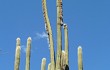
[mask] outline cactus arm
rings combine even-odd
[[[62,37],[61,32],[62,34],[61,30],[62,20],[63,19],[62,16],[62,0],[57,0],[57,55],[56,66],[56,70],[60,70],[61,69],[60,65],[61,67],[61,57],[62,43]]]
[[[62,50],[61,62],[61,70],[64,69],[62,70],[66,69],[64,67],[66,58],[65,60],[65,52],[66,51]]]
[[[65,52],[66,62],[67,66],[69,62],[68,57],[69,57],[68,52],[69,51],[68,46],[68,29],[66,24],[64,24],[64,29],[65,41]]]
[[[27,40],[27,44],[26,53],[26,68],[24,69],[29,70],[30,70],[30,62],[31,50],[31,38],[30,36]]]
[[[83,66],[82,57],[82,49],[80,45],[78,48],[78,70],[83,70]]]
[[[51,63],[49,63],[48,66],[48,70],[51,70]]]
[[[46,67],[46,58],[43,58],[42,61],[41,66],[41,70],[47,70],[45,69]]]
[[[46,4],[46,0],[42,0],[43,14],[45,22],[46,31],[48,35],[49,42],[50,50],[50,56],[51,66],[51,70],[55,70],[55,63],[54,60],[55,62],[54,58],[55,60],[54,53],[54,46],[53,42],[52,31],[50,23],[48,16]]]
[[[20,44],[20,38],[17,38],[16,42],[17,40],[16,44],[16,48],[15,57],[15,63],[14,70],[19,70],[20,60],[20,49],[21,51]]]

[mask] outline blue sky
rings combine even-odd
[[[63,0],[63,6],[64,22],[67,23],[69,31],[69,60],[70,70],[77,70],[77,48],[80,44],[81,45],[83,49],[83,56],[84,70],[110,70],[110,54],[109,56],[110,50],[110,2],[109,0]],[[47,66],[50,61],[49,58],[49,50],[47,42],[46,37],[42,37],[42,34],[45,34],[45,29],[43,16],[42,11],[42,5],[41,0],[0,0],[0,48],[0,58],[0,69],[3,70],[14,70],[14,63],[16,43],[16,38],[19,37],[21,38],[21,44],[22,48],[21,53],[21,57],[20,70],[24,70],[25,68],[25,51],[26,41],[29,36],[32,37],[32,44],[31,63],[31,70],[40,70],[41,63],[41,59],[44,57],[47,58]],[[53,33],[55,48],[56,50],[56,1],[48,0],[47,1],[48,11]]]

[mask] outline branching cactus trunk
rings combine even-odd
[[[43,58],[42,61],[41,66],[41,70],[46,70],[46,58]]]
[[[68,50],[69,52],[68,41],[68,29],[66,24],[64,24],[64,29],[65,41],[65,53],[66,63],[65,64],[69,66],[68,63],[69,65],[69,58],[68,60],[69,55]]]
[[[20,52],[21,48],[20,47],[20,38],[17,38],[16,42],[16,46],[15,59],[15,63],[14,70],[19,70],[20,60]]]
[[[48,35],[49,42],[50,52],[50,56],[51,66],[51,70],[55,70],[55,61],[54,58],[55,60],[54,53],[54,46],[53,42],[52,31],[50,23],[48,16],[46,4],[46,0],[42,0],[43,14],[45,22],[45,28]]]
[[[82,57],[82,47],[80,45],[78,48],[78,70],[83,70],[83,66]]]
[[[62,47],[62,36],[61,27],[63,23],[63,19],[62,15],[63,17],[62,12],[62,0],[57,0],[57,55],[56,66],[56,70],[61,70],[61,55],[62,51],[61,53]]]
[[[27,40],[27,44],[26,55],[26,68],[24,69],[29,70],[30,70],[30,62],[31,50],[31,38],[30,36]]]

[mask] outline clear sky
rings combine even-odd
[[[81,45],[83,49],[83,56],[84,70],[110,70],[110,44],[110,1],[108,0],[63,0],[63,5],[64,23],[67,23],[69,31],[69,62],[70,70],[78,70],[77,67],[77,48],[80,44]],[[22,49],[21,50],[21,57],[20,70],[25,70],[25,55],[26,41],[29,36],[32,37],[32,44],[31,63],[31,70],[40,70],[41,62],[41,60],[44,56],[47,60],[47,66],[50,61],[49,57],[49,50],[46,38],[45,31],[44,20],[42,10],[42,5],[41,0],[0,0],[0,51],[1,49],[0,53],[0,70],[14,70],[14,62],[15,54],[16,42],[16,38],[19,37],[21,38],[21,45]],[[55,48],[56,50],[56,0],[47,0],[48,11],[53,33]]]

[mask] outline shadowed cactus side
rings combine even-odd
[[[15,61],[14,70],[19,70],[20,62],[20,49],[21,51],[20,44],[20,38],[17,38],[16,41],[16,48],[15,57]]]

